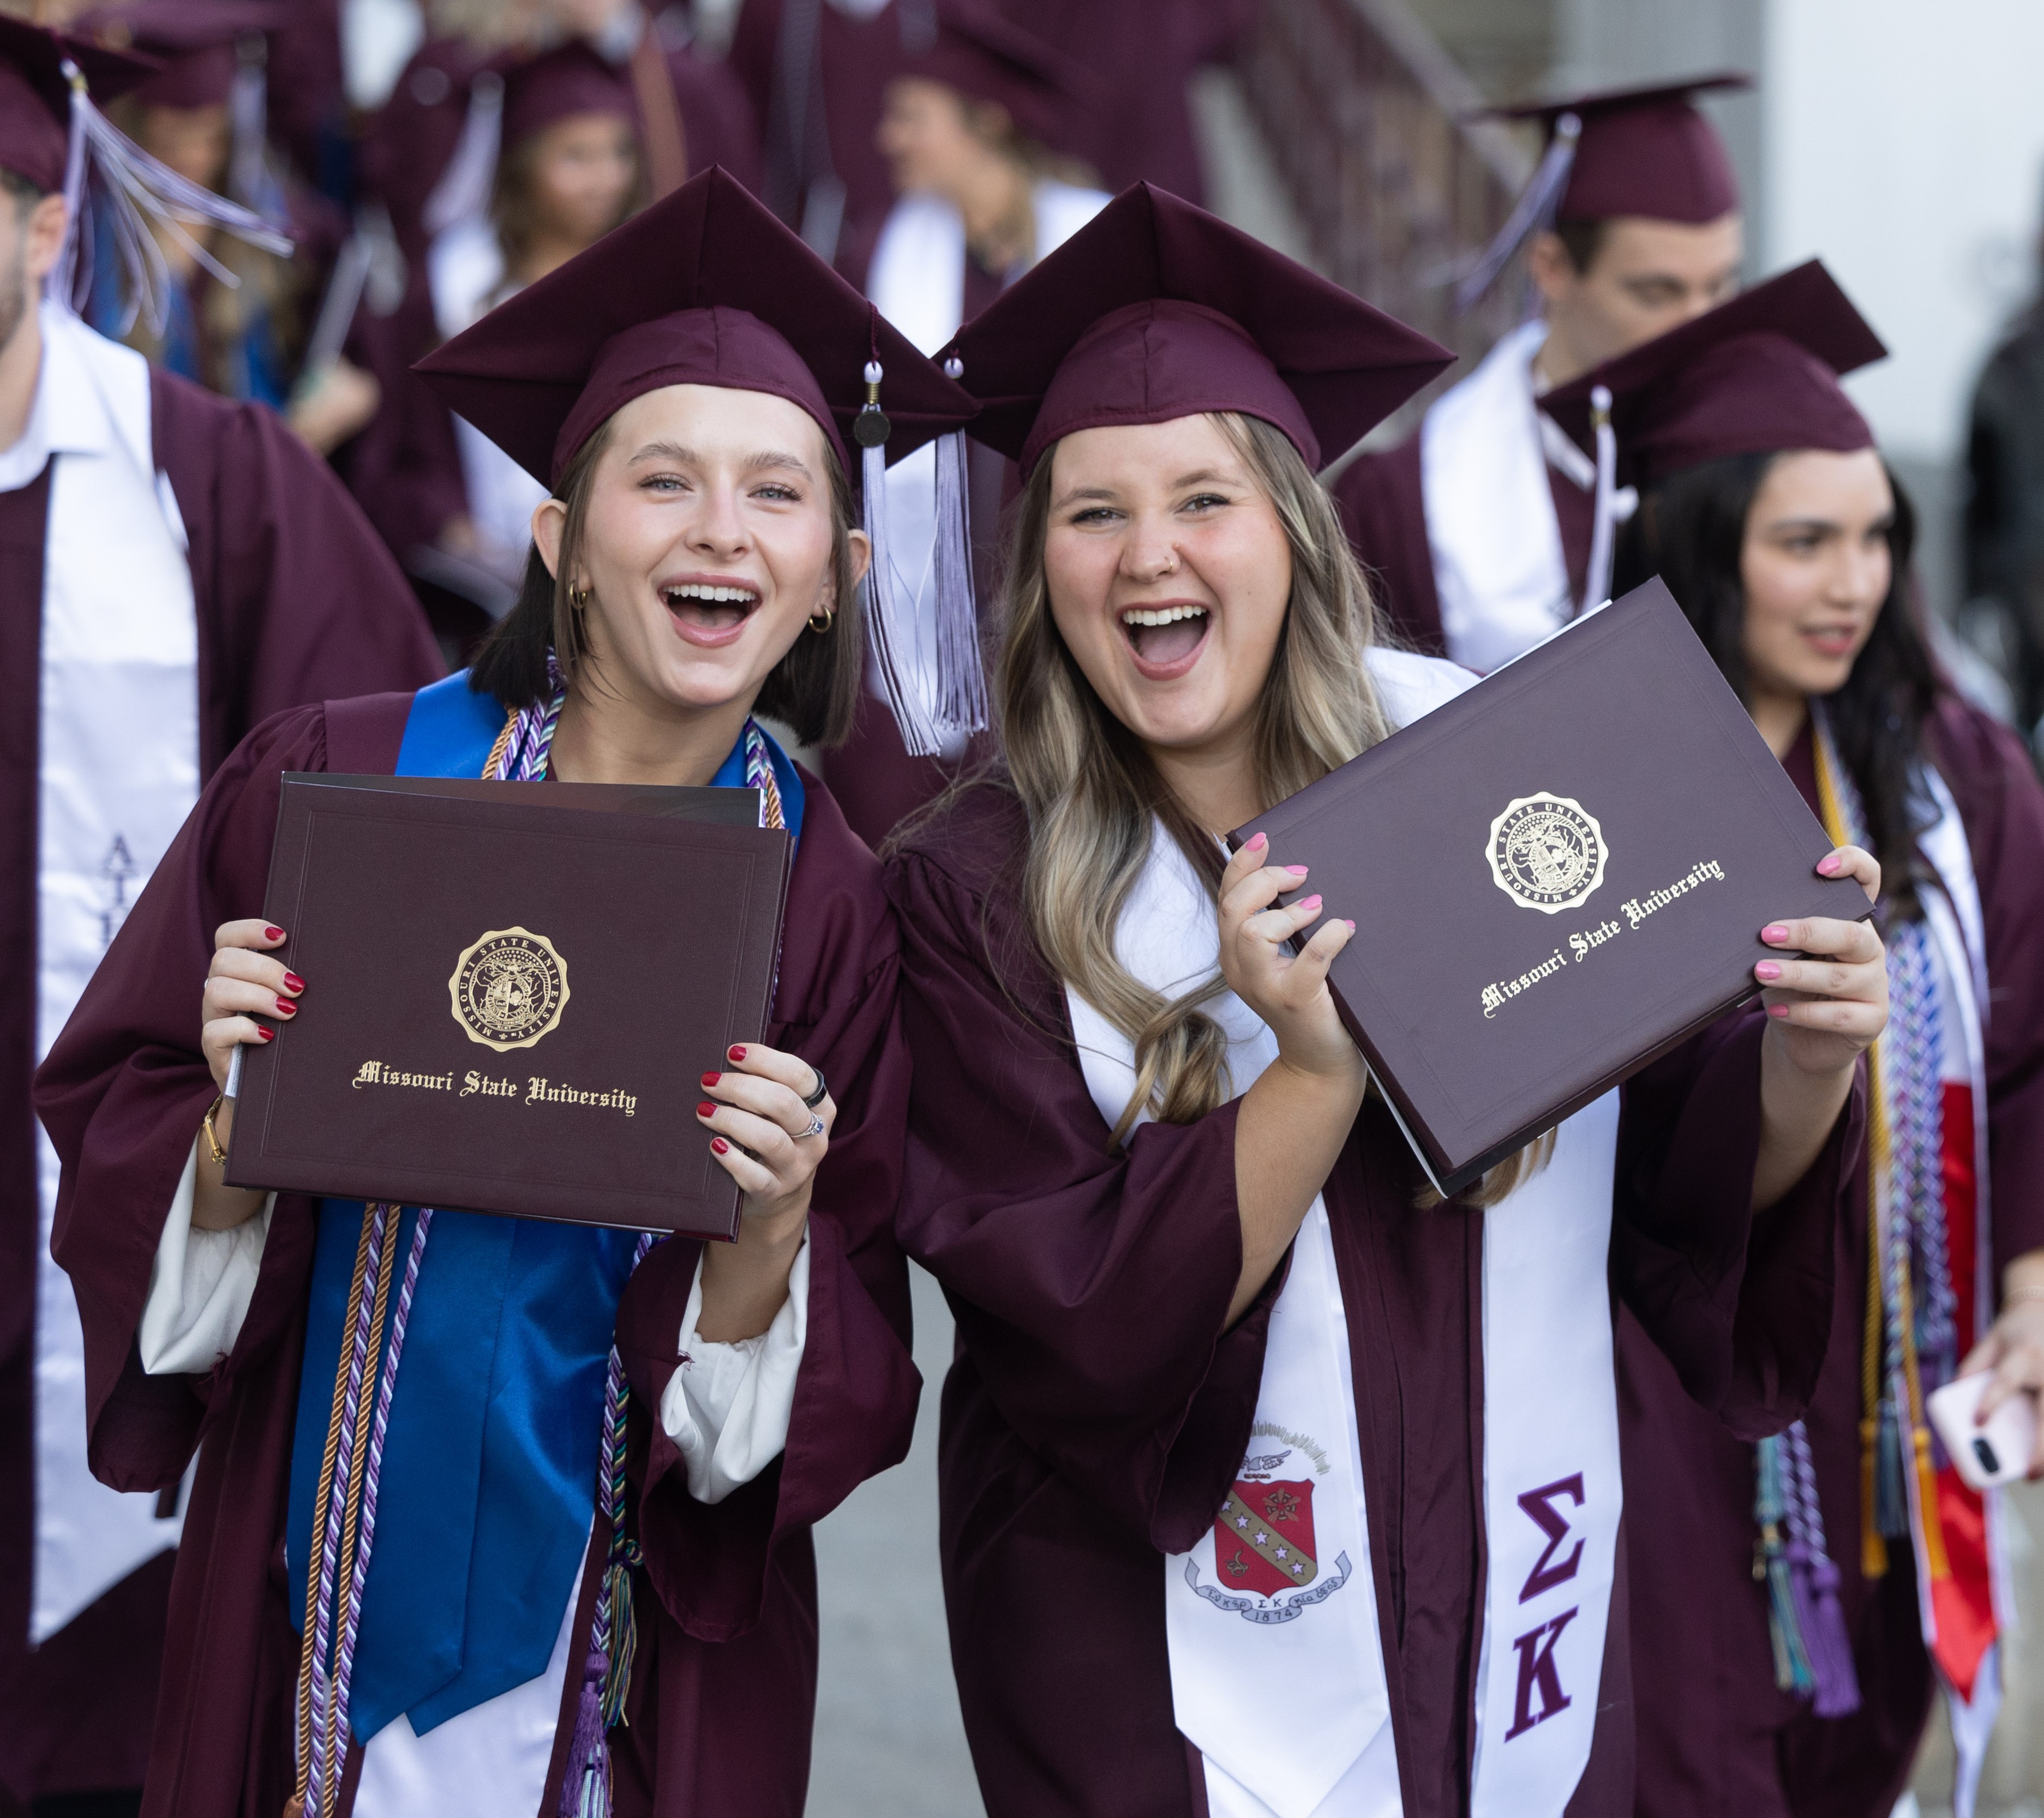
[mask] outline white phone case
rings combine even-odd
[[[1982,1370],[1957,1378],[1932,1393],[1925,1403],[1929,1418],[1963,1481],[1978,1491],[2023,1478],[2027,1473],[2035,1445],[2036,1423],[2030,1399],[2022,1393],[2010,1397],[1983,1426],[1975,1424],[1975,1413],[1993,1374]]]

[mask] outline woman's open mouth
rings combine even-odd
[[[1118,618],[1137,671],[1147,679],[1164,681],[1185,675],[1197,662],[1211,628],[1211,617],[1207,607],[1181,602],[1152,608],[1124,608]]]
[[[1834,659],[1851,656],[1858,640],[1858,628],[1855,625],[1814,627],[1805,628],[1802,634],[1807,642],[1820,655]]]
[[[686,581],[661,586],[659,594],[679,635],[691,644],[710,648],[729,644],[740,635],[746,621],[761,602],[759,590],[744,585]]]

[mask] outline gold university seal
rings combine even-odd
[[[1543,793],[1512,800],[1491,824],[1487,858],[1496,884],[1520,905],[1550,914],[1579,904],[1602,882],[1607,851],[1598,822],[1574,800]]]
[[[570,994],[566,963],[546,936],[516,927],[486,932],[461,954],[448,982],[453,1016],[471,1040],[501,1052],[535,1045],[557,1026]]]

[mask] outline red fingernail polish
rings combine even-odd
[[[696,1108],[697,1113],[699,1117],[708,1118],[714,1114],[718,1107],[713,1103],[705,1101],[698,1103]]]
[[[258,1025],[258,1032],[261,1040],[266,1043],[275,1040],[275,1031],[267,1026]]]
[[[1788,937],[1788,931],[1785,927],[1779,924],[1771,924],[1762,930],[1761,938],[1765,941],[1775,944],[1785,942]]]
[[[1294,906],[1303,912],[1310,913],[1318,910],[1323,901],[1321,896],[1316,894],[1300,901]]]
[[[733,1063],[741,1063],[746,1059],[747,1051],[745,1047],[740,1045],[735,1045],[728,1049],[728,1056]]]
[[[283,975],[286,986],[294,993],[302,993],[305,988],[305,983],[302,978],[292,972],[288,971]]]
[[[285,931],[275,926],[267,926],[264,932],[266,938],[272,941],[279,941],[285,938]]]
[[[728,1150],[728,1144],[720,1137],[713,1138],[712,1147],[713,1152],[720,1155],[727,1153]]]
[[[282,1016],[289,1017],[295,1014],[296,1006],[288,1000],[280,997],[276,1000],[276,1013]]]
[[[701,1077],[701,1085],[705,1088],[713,1088],[717,1086],[721,1077],[720,1072],[705,1072]]]

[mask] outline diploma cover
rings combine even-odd
[[[271,1043],[244,1047],[225,1178],[230,1184],[729,1239],[737,1235],[740,1193],[694,1113],[703,1071],[717,1070],[728,1045],[759,1040],[768,1019],[793,845],[785,832],[758,828],[756,791],[292,774],[284,778],[264,913],[290,936],[282,955],[309,987]]]
[[[1831,843],[1658,578],[1569,628],[1230,836],[1233,847],[1262,830],[1276,863],[1308,864],[1306,886],[1357,930],[1329,974],[1339,1009],[1429,1176],[1446,1195],[1460,1191],[1487,1169],[1759,991],[1751,967],[1770,953],[1758,933],[1769,921],[1819,916],[1859,921],[1872,912],[1859,885],[1815,874]]]

